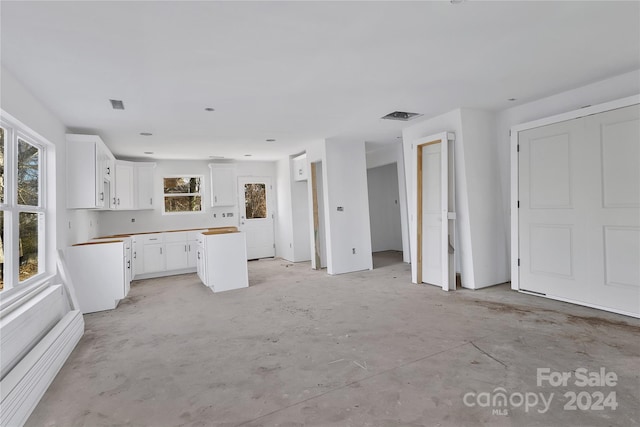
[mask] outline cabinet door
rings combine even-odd
[[[211,184],[212,194],[211,205],[215,207],[218,206],[232,206],[236,205],[236,170],[235,165],[221,165],[214,164],[209,165],[211,170]]]
[[[188,267],[188,245],[186,241],[181,242],[174,242],[165,244],[166,250],[166,271],[184,269]]]
[[[155,244],[148,244],[144,245],[143,262],[143,269],[144,273],[148,273],[161,271],[165,271],[165,254],[164,243],[157,243]]]
[[[202,283],[208,286],[206,275],[205,266],[204,247],[202,243],[198,241],[196,249],[196,268],[197,274],[200,279]]]
[[[197,254],[198,248],[197,250],[198,242],[194,240],[192,241],[188,241],[187,244],[187,259],[188,267],[196,267],[197,265]]]
[[[154,209],[154,174],[155,164],[136,165],[137,202],[135,207],[138,209]]]
[[[133,245],[132,250],[132,279],[135,279],[136,275],[144,273],[144,245],[135,238],[134,239],[132,245]]]
[[[133,188],[134,186],[134,169],[132,165],[122,162],[116,162],[115,187],[115,199],[116,197],[115,209],[130,210],[134,208]]]

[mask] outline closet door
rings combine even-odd
[[[640,108],[636,105],[629,107],[524,131],[519,133],[519,219],[520,289],[611,310],[640,315],[640,167]]]

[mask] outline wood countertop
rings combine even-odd
[[[124,234],[118,234],[99,237],[95,239],[114,239],[126,237],[131,237],[137,235],[141,235],[162,233],[185,232],[190,231],[205,230],[207,231],[202,232],[207,235],[214,234],[220,234],[225,233],[238,232],[237,227],[233,226],[229,226],[225,227],[203,228],[177,229],[179,230],[170,230],[158,231],[144,232]]]

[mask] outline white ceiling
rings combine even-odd
[[[499,110],[640,67],[640,2],[490,2],[468,1],[454,5],[448,1],[430,2],[19,2],[1,1],[1,62],[71,129],[99,133],[117,156],[145,158],[144,151],[154,151],[153,158],[207,159],[211,156],[260,159],[275,159],[298,152],[311,141],[332,137],[358,138],[377,145],[397,141],[405,122],[379,120],[384,115],[395,110],[417,112],[429,117],[461,106]],[[112,110],[108,99],[123,99],[125,111]],[[140,132],[153,132],[153,137],[139,136]],[[204,112],[204,107],[215,107],[215,112]],[[276,143],[265,143],[266,138],[277,138]]]

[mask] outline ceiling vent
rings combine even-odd
[[[396,111],[391,113],[390,113],[383,117],[381,118],[383,119],[394,120],[407,121],[419,116],[422,114],[416,113]]]
[[[118,110],[124,110],[124,105],[122,100],[117,100],[111,99],[109,100],[113,109]]]

